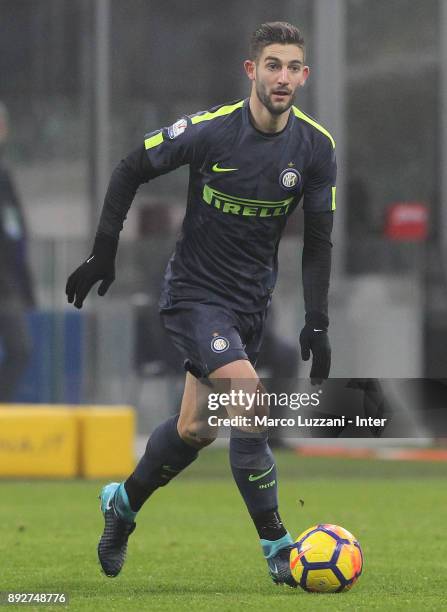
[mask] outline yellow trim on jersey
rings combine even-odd
[[[152,148],[157,146],[163,142],[163,135],[162,131],[161,131],[156,134],[152,136],[149,138],[145,139],[145,148],[148,149]]]
[[[335,140],[327,130],[310,117],[304,113],[297,107],[293,106],[293,111],[295,116],[312,125],[318,130],[322,133],[328,137],[331,142],[334,149],[335,149]]]
[[[201,122],[211,120],[223,116],[227,115],[231,113],[237,109],[243,107],[244,100],[242,100],[236,104],[223,106],[219,108],[213,112],[206,112],[200,115],[196,115],[190,118],[193,125]]]
[[[331,210],[334,211],[336,210],[336,186],[332,186],[332,201]]]

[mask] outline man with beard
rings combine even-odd
[[[335,144],[331,135],[318,123],[293,105],[294,95],[309,77],[309,67],[305,65],[304,41],[299,30],[286,22],[263,23],[252,35],[249,59],[243,64],[251,85],[251,97],[179,119],[174,125],[147,134],[143,145],[121,162],[112,174],[92,252],[86,261],[69,277],[66,290],[69,302],[80,308],[92,285],[101,280],[98,293],[103,296],[114,279],[114,262],[123,222],[139,185],[188,163],[190,171],[187,205],[182,231],[166,271],[160,303],[161,318],[165,328],[184,359],[186,378],[180,413],[154,429],[140,463],[125,482],[106,485],[99,496],[106,524],[97,550],[105,575],[116,576],[124,565],[128,536],[135,530],[135,516],[149,496],[193,462],[201,449],[213,442],[218,432],[208,422],[207,395],[218,390],[232,391],[240,403],[228,406],[228,414],[250,416],[266,413],[262,402],[248,407],[240,399],[263,388],[254,367],[263,336],[264,323],[276,281],[278,244],[287,219],[303,198],[305,224],[303,257],[303,287],[306,315],[300,339],[303,360],[312,359],[311,377],[315,383],[328,377],[330,365],[327,301],[332,247],[330,240],[335,204]],[[272,579],[276,583],[296,586],[290,573],[289,554],[293,542],[278,513],[276,465],[267,441],[267,432],[248,426],[232,427],[229,453],[232,473],[258,533]]]

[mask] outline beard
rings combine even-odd
[[[261,81],[256,81],[256,92],[258,97],[261,102],[273,116],[278,116],[287,111],[293,105],[294,99],[294,94],[290,96],[286,101],[274,103],[271,98],[267,91],[266,86]]]

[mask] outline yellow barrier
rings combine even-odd
[[[133,449],[135,434],[135,417],[133,407],[102,406],[100,407],[80,408],[75,411],[80,430],[80,450],[79,475],[89,478],[117,477],[129,475],[134,468],[135,460]]]
[[[132,471],[134,464],[135,413],[132,407],[126,406],[81,407],[54,405],[0,405],[0,477],[76,477],[101,478],[126,476]]]
[[[41,406],[17,405],[5,407],[3,404],[0,408],[0,476],[55,477],[73,477],[77,475],[78,469],[78,430],[76,422],[73,416],[73,410],[65,406]]]

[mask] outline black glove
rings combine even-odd
[[[312,351],[312,365],[310,375],[312,384],[321,384],[323,380],[328,378],[331,364],[331,349],[327,333],[328,321],[327,316],[316,314],[306,314],[306,323],[300,334],[301,356],[304,361],[308,361]]]
[[[104,296],[110,286],[115,278],[115,260],[118,244],[118,239],[112,237],[98,232],[96,236],[92,252],[88,259],[69,276],[66,286],[66,294],[69,303],[74,303],[75,308],[82,309],[83,302],[89,292],[95,283],[102,281],[98,289],[98,295]]]

